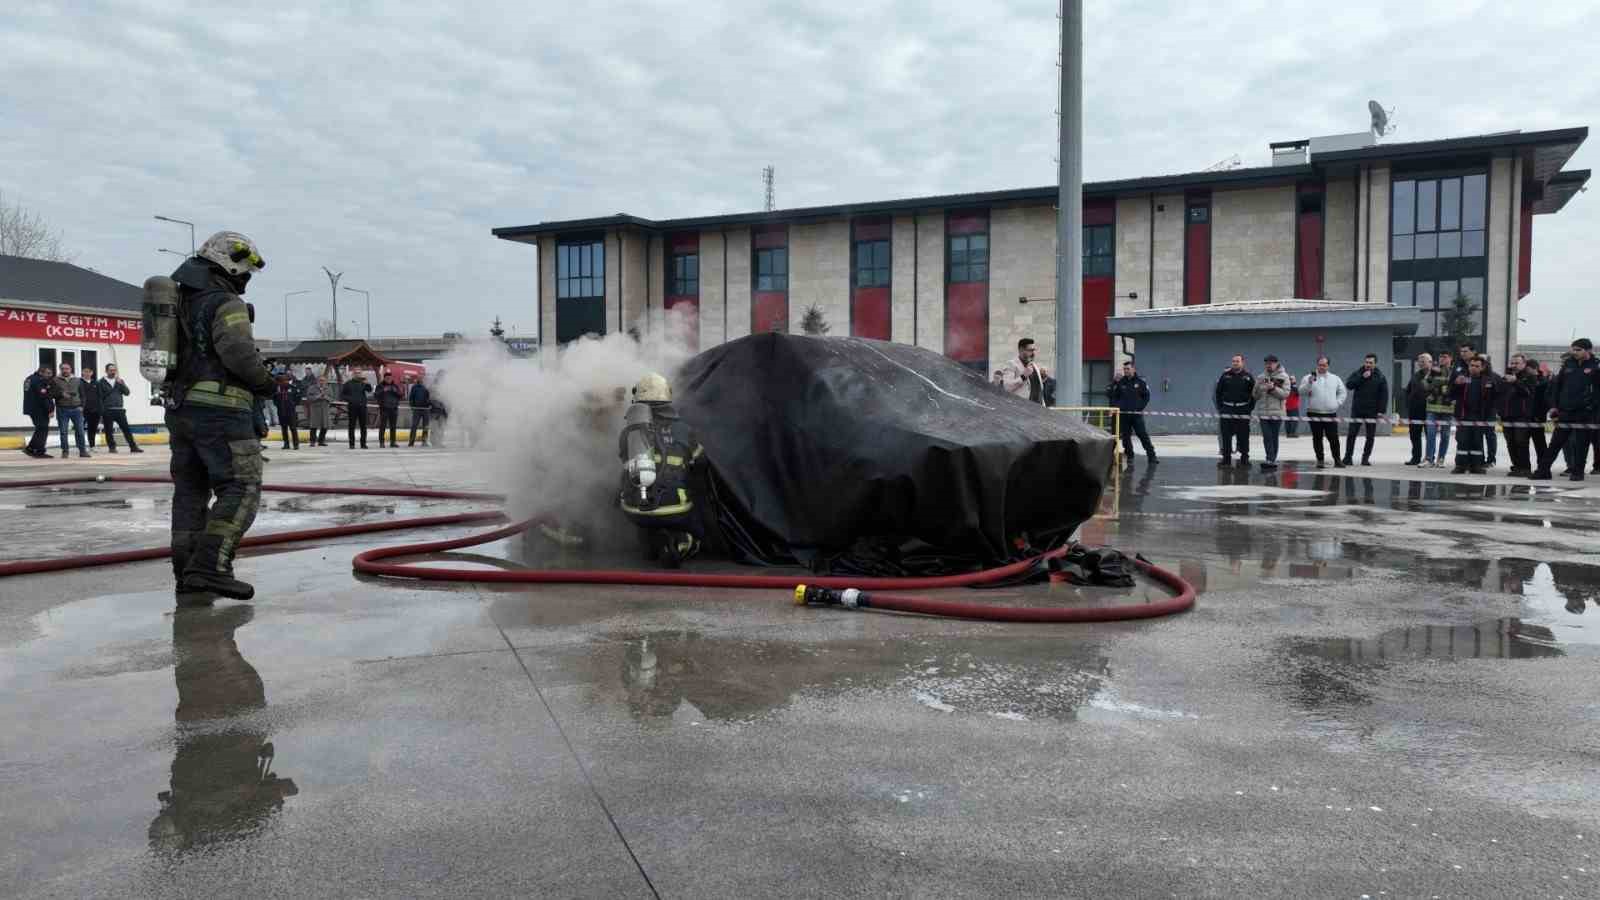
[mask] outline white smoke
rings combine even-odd
[[[557,350],[550,335],[537,358],[515,358],[497,341],[478,341],[457,348],[435,365],[434,392],[447,409],[447,446],[460,447],[466,442],[481,453],[468,458],[495,489],[508,495],[507,513],[515,517],[553,517],[569,530],[592,535],[617,535],[624,523],[616,504],[621,472],[618,441],[632,386],[651,371],[665,375],[676,389],[681,367],[692,355],[682,337],[687,333],[687,318],[682,313],[653,311],[647,322],[639,322],[628,332],[581,339]]]

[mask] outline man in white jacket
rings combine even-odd
[[[1004,367],[995,373],[995,381],[1006,392],[1034,403],[1045,405],[1044,392],[1044,383],[1048,376],[1047,370],[1033,362],[1036,354],[1035,342],[1030,338],[1024,338],[1018,341],[1018,355],[1006,363]]]
[[[1323,444],[1326,440],[1336,468],[1344,468],[1345,464],[1340,454],[1337,415],[1346,398],[1347,389],[1343,380],[1329,372],[1329,359],[1325,356],[1319,356],[1316,362],[1316,369],[1301,381],[1299,391],[1313,439],[1313,446],[1317,461],[1317,469],[1326,468]]]

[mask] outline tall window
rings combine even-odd
[[[757,248],[756,253],[756,291],[786,291],[788,270],[787,265],[787,247],[774,247],[772,248]]]
[[[558,299],[604,297],[605,291],[604,285],[605,267],[603,243],[599,240],[557,244],[557,295]]]
[[[681,296],[698,295],[698,253],[680,253],[672,255],[668,291],[668,295]]]
[[[1083,227],[1082,246],[1082,277],[1106,277],[1114,274],[1114,260],[1113,225],[1092,225]]]
[[[855,287],[885,287],[890,285],[890,248],[888,239],[874,239],[855,241],[855,264],[856,270]]]
[[[988,236],[984,234],[960,234],[948,236],[948,283],[960,283],[983,282],[988,281]]]
[[[1435,336],[1448,331],[1448,316],[1460,296],[1477,309],[1471,312],[1480,335],[1485,321],[1487,182],[1487,173],[1469,172],[1395,180],[1392,184],[1390,294],[1392,304],[1415,307],[1421,311],[1418,337]]]

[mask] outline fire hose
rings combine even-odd
[[[798,605],[824,605],[847,609],[876,609],[952,618],[1021,622],[1096,622],[1160,617],[1186,611],[1195,605],[1195,589],[1178,575],[1138,558],[1132,560],[1141,571],[1175,593],[1170,597],[1147,603],[1075,607],[1016,607],[866,592],[885,590],[928,590],[989,584],[1022,575],[1045,560],[1066,554],[1063,548],[995,568],[950,576],[897,578],[821,576],[805,578],[802,584],[795,576],[630,570],[566,569],[491,570],[384,562],[389,559],[447,552],[517,536],[540,521],[531,517],[488,531],[452,539],[369,549],[355,556],[352,565],[355,573],[386,578],[504,584],[590,584],[780,590],[793,593]],[[400,530],[507,521],[501,511],[472,512],[286,531],[246,537],[239,546],[247,548]],[[0,563],[0,578],[168,558],[169,546],[135,550]],[[502,502],[503,494],[422,489],[263,484],[263,492]],[[96,476],[0,482],[0,489],[59,486],[85,483],[170,484],[170,479],[158,476]]]

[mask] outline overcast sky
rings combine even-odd
[[[188,230],[152,220],[156,213],[247,233],[259,242],[269,267],[250,287],[265,334],[283,336],[283,292],[311,289],[290,301],[289,332],[306,337],[331,306],[323,265],[345,273],[345,284],[373,291],[373,334],[483,333],[497,313],[522,336],[536,332],[534,248],[492,239],[491,227],[624,211],[653,218],[754,210],[762,205],[761,167],[775,164],[779,207],[1053,184],[1057,30],[1054,2],[836,2],[412,3],[219,3],[8,0],[0,6],[0,191],[49,217],[82,264],[133,283],[176,262],[156,248],[187,249]],[[1397,140],[1600,124],[1600,61],[1591,48],[1600,20],[1597,3],[1087,2],[1085,178],[1095,180],[1194,171],[1238,153],[1246,165],[1266,164],[1268,141],[1364,129],[1369,97],[1396,108]],[[1577,196],[1560,215],[1535,219],[1533,294],[1522,303],[1524,341],[1600,333],[1599,191]],[[342,327],[366,318],[362,297],[340,292]],[[1568,166],[1595,165],[1599,132]]]

